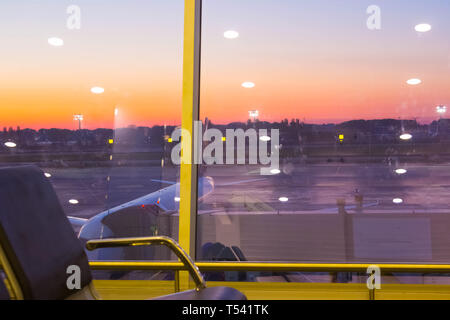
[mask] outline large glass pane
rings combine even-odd
[[[108,1],[99,0],[61,1],[10,1],[0,3],[0,36],[2,43],[0,54],[0,127],[0,166],[31,164],[39,166],[53,184],[62,205],[82,240],[130,236],[166,235],[177,238],[177,211],[178,168],[167,160],[170,154],[168,137],[181,120],[183,18],[184,6],[182,0],[161,1],[156,0]],[[88,254],[92,260],[151,259],[169,259],[168,250],[141,247],[125,249],[102,249]]]
[[[214,190],[198,201],[198,259],[203,260],[232,260],[312,262],[346,262],[450,263],[448,247],[450,243],[449,168],[450,133],[447,106],[450,101],[449,2],[434,0],[359,1],[309,0],[213,1],[204,0],[203,11],[201,117],[205,134],[202,176],[214,179]],[[229,134],[238,134],[238,127],[246,131],[245,144]],[[245,148],[243,161],[236,155]],[[279,167],[273,164],[279,159]]]

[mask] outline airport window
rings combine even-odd
[[[183,26],[184,2],[151,0],[141,1],[10,1],[0,3],[0,21],[2,37],[0,91],[0,166],[37,165],[52,183],[64,210],[82,240],[138,236],[167,235],[176,239],[178,235],[177,221],[179,168],[170,162],[170,134],[181,122]],[[89,253],[90,260],[115,260],[170,259],[165,249],[142,248],[102,249]]]
[[[199,186],[197,229],[197,259],[204,261],[257,261],[365,263],[446,263],[450,261],[449,246],[450,210],[448,198],[450,123],[448,119],[450,58],[448,33],[450,4],[442,1],[352,1],[340,2],[332,0],[306,1],[212,1],[204,0],[203,6],[200,116],[203,128],[203,162],[200,168],[200,179],[209,178],[214,187],[210,193],[205,179]],[[329,274],[315,275],[304,281],[334,281]],[[237,273],[229,278],[236,281]]]
[[[53,185],[62,206],[80,240],[164,235],[177,239],[191,241],[194,228],[179,222],[179,214],[196,216],[195,254],[196,261],[229,261],[307,263],[368,263],[449,264],[449,247],[450,206],[447,200],[450,153],[449,88],[450,53],[448,36],[450,4],[438,0],[354,1],[342,3],[332,0],[249,0],[202,1],[200,65],[191,79],[183,66],[194,64],[183,53],[184,0],[82,1],[10,1],[0,3],[3,45],[0,54],[0,167],[36,165]],[[366,282],[367,275],[344,272],[214,272],[204,273],[207,281]],[[176,258],[164,248],[138,246],[124,249],[101,249],[88,253],[90,261],[143,260],[172,260]],[[383,274],[383,282],[414,283],[450,283],[448,275]],[[123,279],[181,279],[168,272],[119,272],[96,273],[96,278]],[[182,114],[199,111],[199,122],[194,115],[193,145],[181,151]],[[185,204],[180,211],[180,186],[185,189],[197,186],[197,212]],[[187,108],[186,97],[196,96],[196,72],[200,72],[199,110]],[[189,174],[182,175],[184,156],[194,154]]]

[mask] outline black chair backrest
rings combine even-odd
[[[63,299],[77,292],[67,287],[67,279],[71,274],[67,274],[67,267],[74,265],[80,267],[81,288],[89,284],[92,279],[86,255],[81,243],[75,234],[60,204],[56,194],[51,184],[40,169],[34,166],[20,166],[22,167],[4,168],[0,169],[0,243],[13,270],[21,288],[25,299]]]

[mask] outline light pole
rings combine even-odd
[[[439,115],[441,120],[445,114],[447,110],[447,107],[444,105],[439,105],[436,107],[436,111]],[[439,136],[439,131],[440,121],[439,122],[438,120],[437,127],[437,133]]]
[[[73,117],[75,121],[78,121],[79,125],[79,130],[81,130],[81,123],[83,120],[83,115],[81,114],[75,114],[77,115],[73,115],[75,116]]]
[[[436,111],[441,117],[442,119],[442,116],[446,113],[447,109],[448,108],[444,105],[439,105],[436,107]]]
[[[256,121],[259,115],[259,111],[257,110],[252,110],[248,112],[249,114],[250,119],[254,122]]]

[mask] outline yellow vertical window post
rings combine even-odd
[[[179,236],[179,242],[183,249],[195,260],[196,238],[197,193],[197,165],[194,160],[195,155],[193,151],[194,147],[194,124],[199,118],[200,73],[201,23],[201,0],[185,0],[184,31],[183,64],[183,91],[182,114],[182,130],[181,143],[182,149],[181,153],[180,178]],[[189,288],[189,276],[187,272],[181,272],[179,278],[181,291]]]

